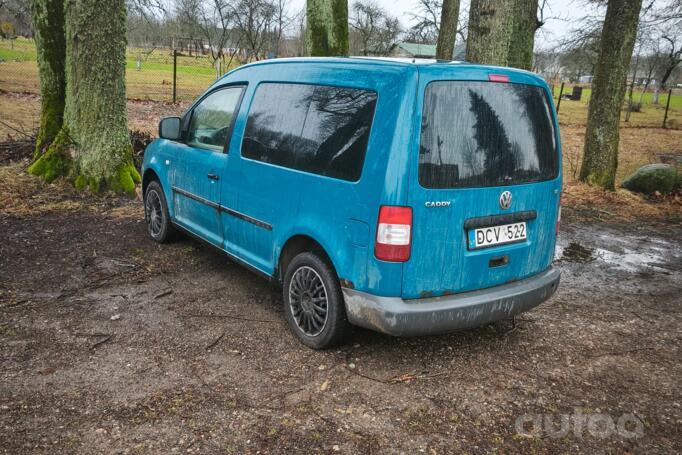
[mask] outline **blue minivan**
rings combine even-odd
[[[270,60],[243,66],[218,79],[182,116],[161,119],[158,139],[147,147],[142,168],[145,215],[151,239],[164,243],[181,231],[206,241],[246,267],[282,285],[284,312],[292,332],[308,347],[325,348],[342,342],[353,324],[397,336],[436,334],[481,325],[526,311],[549,298],[557,289],[560,273],[552,264],[560,217],[561,177],[561,149],[556,115],[547,84],[535,74],[507,68],[430,60],[359,58],[302,58]]]

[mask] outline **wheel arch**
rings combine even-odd
[[[156,172],[151,168],[147,168],[144,172],[142,180],[142,193],[144,194],[145,191],[150,182],[155,181],[159,182],[159,184],[161,183],[159,177]]]
[[[311,236],[306,234],[296,234],[289,237],[282,247],[279,253],[276,261],[275,278],[278,282],[282,283],[284,279],[284,275],[288,265],[295,256],[304,252],[312,252],[318,254],[322,260],[326,261],[331,267],[338,280],[338,274],[336,266],[328,253],[321,243]]]

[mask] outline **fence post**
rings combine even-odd
[[[667,128],[667,122],[669,107],[672,94],[672,88],[670,88],[669,91],[667,100],[666,105],[663,123],[663,125],[662,125],[664,129]]]
[[[173,92],[172,99],[173,103],[176,103],[177,95],[177,58],[178,52],[174,48],[173,53]]]
[[[559,96],[556,108],[557,113],[559,112],[562,96],[565,82],[562,82],[561,84]]]

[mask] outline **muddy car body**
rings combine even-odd
[[[203,239],[251,269],[283,284],[284,312],[294,333],[306,344],[319,349],[340,342],[351,324],[401,336],[432,334],[480,325],[528,310],[550,297],[559,284],[559,271],[551,266],[560,216],[561,156],[557,119],[546,83],[531,72],[454,62],[351,58],[278,59],[244,66],[219,79],[181,118],[162,119],[159,138],[148,147],[142,168],[146,216],[152,238],[164,242],[178,229]]]

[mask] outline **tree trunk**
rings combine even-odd
[[[34,160],[38,159],[46,147],[54,140],[62,126],[64,113],[65,83],[64,72],[65,48],[63,0],[33,0],[32,5],[32,16],[35,32],[35,38],[41,90],[41,110],[39,127],[34,155]]]
[[[620,113],[626,88],[626,77],[634,46],[637,30],[639,14],[642,0],[609,0],[601,37],[600,50],[592,86],[592,93],[589,105],[584,151],[579,180],[592,184],[596,184],[611,190],[615,189],[615,179],[618,155]]]
[[[443,0],[441,15],[440,27],[438,37],[436,51],[436,58],[444,60],[452,60],[453,56],[458,22],[459,10],[459,0]]]
[[[538,0],[515,0],[514,4],[512,34],[509,43],[509,47],[508,66],[524,69],[531,71],[533,62],[534,38],[538,25],[537,15],[538,5]]]
[[[125,89],[126,10],[124,0],[65,0],[66,48],[66,98],[63,127],[46,153],[28,169],[33,173],[47,177],[59,173],[72,177],[77,188],[89,187],[94,193],[107,189],[133,193],[140,177],[132,162],[132,148],[128,134]]]
[[[348,4],[347,0],[308,0],[306,13],[307,17],[307,47],[311,56],[348,56]]]
[[[515,0],[472,0],[469,15],[469,24],[467,46],[467,61],[475,63],[500,65],[505,67],[508,63],[509,43],[512,35],[513,21],[513,13]]]

